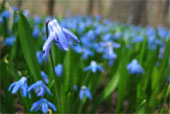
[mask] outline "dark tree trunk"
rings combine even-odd
[[[133,13],[132,16],[132,23],[135,24],[139,24],[146,25],[147,23],[147,13],[146,12],[147,0],[138,0],[134,1],[135,2],[131,5],[134,5],[132,12]]]
[[[168,24],[170,26],[169,18],[168,18],[168,14],[169,14],[169,17],[170,16],[170,12],[169,13],[170,8],[170,1],[169,0],[165,0],[163,4],[163,24],[166,24],[164,25]]]
[[[48,3],[48,15],[53,16],[54,12],[55,0],[49,0]]]
[[[92,15],[93,12],[94,0],[89,0],[87,12],[89,15]]]
[[[22,6],[22,4],[23,1],[22,0],[18,0],[17,2],[17,6],[20,10]]]
[[[102,0],[98,0],[97,3],[98,8],[98,12],[101,16],[102,14],[102,5],[103,1]]]

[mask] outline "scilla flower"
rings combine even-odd
[[[27,78],[26,77],[22,77],[20,80],[11,84],[9,87],[8,91],[11,91],[11,89],[12,89],[12,94],[15,94],[19,90],[21,91],[21,95],[24,96],[24,97],[27,96],[27,88],[29,87],[27,86]],[[13,88],[13,89],[12,88]]]
[[[36,38],[40,36],[40,31],[38,27],[39,26],[35,26],[33,31],[32,34],[34,38]]]
[[[61,64],[57,64],[59,65],[55,66],[55,70],[54,68],[56,75],[60,77],[62,75],[63,71],[63,65]]]
[[[87,99],[88,97],[91,101],[92,97],[90,90],[85,86],[82,86],[79,94],[80,100],[81,100],[85,97],[83,96],[87,96]]]
[[[76,35],[72,33],[72,32],[65,28],[61,27],[56,19],[53,19],[53,20],[49,22],[47,26],[48,26],[48,30],[49,34],[48,38],[43,46],[43,51],[45,51],[44,57],[45,56],[49,53],[47,52],[49,52],[52,41],[54,41],[57,46],[62,50],[68,51],[69,50],[69,46],[68,41],[69,40],[73,43],[75,43],[74,40],[77,42],[79,42],[79,40]]]
[[[10,18],[10,14],[8,10],[4,10],[6,11],[3,11],[1,15],[3,15],[1,16],[7,19]]]
[[[40,100],[35,102],[34,104],[33,102],[31,109],[31,113],[34,109],[36,111],[40,110],[44,113],[47,113],[49,108],[49,107],[53,109],[55,112],[56,110],[56,108],[54,104],[50,102],[46,99],[45,98],[41,98]]]
[[[6,38],[3,43],[5,45],[12,46],[16,40],[16,37],[12,35],[12,36]]]
[[[93,73],[96,73],[97,70],[102,71],[103,71],[103,70],[102,66],[99,66],[95,61],[91,61],[91,62],[90,66],[85,67],[84,70],[85,71],[92,70]]]
[[[42,77],[44,82],[47,84],[49,83],[48,77],[47,74],[46,75],[44,71],[41,71],[41,77]]]
[[[28,88],[28,92],[31,92],[29,91],[34,90],[38,97],[39,96],[44,96],[45,92],[46,92],[50,95],[52,95],[51,91],[50,91],[46,85],[41,81],[37,81],[37,82],[33,84]]]
[[[43,56],[43,52],[39,51],[37,53],[36,51],[36,56],[39,64],[42,64],[44,60],[46,63],[48,60],[47,56]]]
[[[127,70],[128,70],[130,74],[139,74],[144,73],[143,68],[141,67],[136,59],[135,58],[132,62],[127,65]]]

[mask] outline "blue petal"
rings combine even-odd
[[[87,66],[89,67],[85,67],[84,70],[85,71],[87,71],[91,69],[91,66]]]
[[[90,91],[87,87],[85,90],[85,92],[86,96],[90,99],[92,99],[92,96]]]
[[[42,109],[43,113],[47,113],[48,111],[48,107],[47,103],[43,103],[45,104],[42,104]]]
[[[77,42],[79,43],[80,42],[78,38],[74,33],[69,30],[65,28],[63,28],[63,31],[67,37],[69,37],[73,39]]]
[[[12,94],[15,94],[17,92],[21,85],[20,83],[17,83],[14,87],[12,91]]]
[[[82,100],[84,96],[84,91],[82,90],[81,89],[79,94],[80,100]]]
[[[13,83],[9,86],[8,92],[9,91],[10,91],[12,87],[17,83],[15,82]]]
[[[48,102],[48,104],[55,112],[56,110],[56,109],[55,105],[50,102]]]
[[[58,41],[60,43],[64,50],[68,51],[69,50],[69,46],[66,38],[65,35],[64,35],[62,30],[60,26],[55,19],[54,22],[53,20],[50,24],[49,22],[49,26],[53,26],[53,30],[55,31],[55,37],[56,35],[55,40]]]
[[[45,55],[47,55],[50,49],[50,47],[55,35],[54,33],[51,33],[46,41],[43,46],[43,51],[45,51]]]

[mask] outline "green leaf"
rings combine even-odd
[[[26,18],[20,13],[19,14],[18,30],[19,35],[19,39],[21,46],[24,58],[25,58],[27,64],[29,69],[33,76],[34,80],[38,80],[38,77],[40,77],[40,67],[37,61],[35,48],[36,45],[34,43],[34,39],[32,37],[32,32],[29,24]]]

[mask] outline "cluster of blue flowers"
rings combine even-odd
[[[26,97],[28,95],[30,99],[31,97],[31,90],[33,90],[36,94],[37,96],[41,96],[43,97],[47,92],[50,95],[52,95],[51,91],[49,89],[43,82],[43,81],[40,80],[30,86],[27,85],[27,78],[25,76],[20,79],[20,80],[15,82],[10,85],[8,91],[11,91],[12,89],[12,94],[13,94],[17,93],[17,91],[21,90],[21,96]],[[35,102],[35,103],[32,104],[31,111],[35,110],[36,111],[41,110],[44,112],[42,113],[47,113],[49,108],[47,107],[50,106],[55,112],[56,110],[55,105],[50,102],[46,99],[45,98],[41,98],[40,100]],[[41,72],[41,76],[43,77],[45,83],[48,83],[48,79],[46,74],[43,72]]]
[[[142,43],[147,40],[147,48],[152,51],[160,47],[159,59],[162,59],[165,49],[165,43],[168,37],[170,37],[169,31],[160,26],[157,28],[156,32],[154,28],[150,27],[143,28],[139,26],[138,27],[134,26],[124,25],[113,22],[109,20],[101,20],[101,16],[96,16],[95,18],[89,17],[91,16],[85,17],[81,16],[71,17],[67,17],[59,21],[50,17],[45,18],[51,20],[46,22],[47,27],[39,27],[43,21],[40,16],[36,15],[33,20],[34,24],[33,28],[32,35],[35,39],[42,37],[46,39],[44,43],[41,51],[37,51],[36,55],[38,63],[42,65],[48,61],[48,57],[52,42],[55,43],[58,48],[64,51],[69,51],[69,44],[75,52],[81,55],[81,59],[86,60],[93,58],[97,54],[101,56],[104,60],[106,60],[108,65],[114,65],[115,60],[119,58],[118,50],[123,46],[120,41],[122,40],[128,50],[132,49],[138,43]],[[44,113],[47,113],[49,108],[51,108],[56,112],[56,108],[54,104],[47,100],[44,96],[47,92],[48,95],[53,95],[49,88],[45,85],[49,83],[48,75],[43,71],[41,71],[41,75],[42,79],[29,86],[27,84],[27,79],[24,75],[20,80],[13,83],[9,86],[9,90],[12,94],[16,94],[20,90],[22,96],[25,97],[28,95],[31,99],[31,91],[35,92],[36,96],[41,96],[41,99],[32,104],[31,111],[36,111],[40,110]],[[142,66],[143,65],[138,62],[137,58],[133,58],[133,59],[127,66],[127,70],[130,75],[140,75],[145,74],[145,72]],[[103,64],[96,60],[92,59],[91,63],[84,68],[84,72],[91,71],[94,73],[100,72],[104,72]],[[92,101],[92,95],[89,88],[84,85],[80,86],[79,97],[81,101],[86,97]],[[5,38],[3,42],[4,46],[12,46],[16,40],[16,36],[11,33],[11,35]],[[57,64],[54,69],[56,76],[62,77],[63,73],[64,66],[61,64]],[[4,10],[0,15],[0,24],[4,22],[4,20],[9,19],[11,16],[8,10]],[[29,10],[24,10],[23,12],[24,16],[29,17]],[[18,23],[18,15],[14,14],[14,23]],[[76,84],[73,89],[76,91],[78,90],[78,86]],[[79,41],[78,37],[82,38],[81,39],[81,44],[76,44],[80,42]],[[13,10],[16,12],[18,9],[14,7]],[[48,33],[47,38],[45,35]],[[168,77],[168,81],[170,80]]]
[[[43,51],[45,51],[45,55],[43,52],[39,51],[36,53],[39,64],[42,64],[44,60],[45,61],[47,62],[48,61],[47,57],[52,41],[56,42],[55,43],[61,50],[68,51],[69,47],[68,42],[68,40],[72,42],[72,43],[76,43],[73,41],[79,42],[79,40],[77,37],[77,36],[67,29],[60,26],[58,22],[54,19],[48,23],[49,36],[46,41],[43,47]],[[47,74],[43,71],[41,71],[42,80],[40,80],[36,82],[30,86],[27,85],[27,79],[25,76],[20,79],[20,80],[15,82],[10,85],[9,90],[10,92],[12,89],[12,94],[14,94],[18,91],[20,90],[23,97],[26,97],[28,94],[30,99],[31,97],[31,91],[34,91],[37,96],[40,96],[43,97],[47,92],[49,95],[53,95],[52,94],[50,90],[44,83],[44,81],[47,85],[49,82]],[[35,110],[36,111],[40,110],[44,113],[47,113],[50,106],[55,112],[56,110],[56,106],[47,100],[48,99],[42,98],[39,100],[32,104],[31,111]],[[84,96],[86,96],[90,99],[92,99],[92,96],[89,89],[84,86],[83,85],[80,91],[80,100],[82,100]],[[92,61],[91,66],[87,67],[85,70],[93,69],[91,70],[95,73],[98,68],[101,72],[103,70],[101,66],[97,65],[96,62]],[[62,64],[58,64],[54,69],[57,76],[61,77],[63,72],[63,68]],[[33,36],[35,36],[37,35],[36,31],[37,30],[33,31]],[[36,22],[39,23],[40,21],[41,20],[36,18]],[[7,42],[10,44],[10,41]],[[5,41],[6,45],[7,43],[6,44],[7,41]]]

